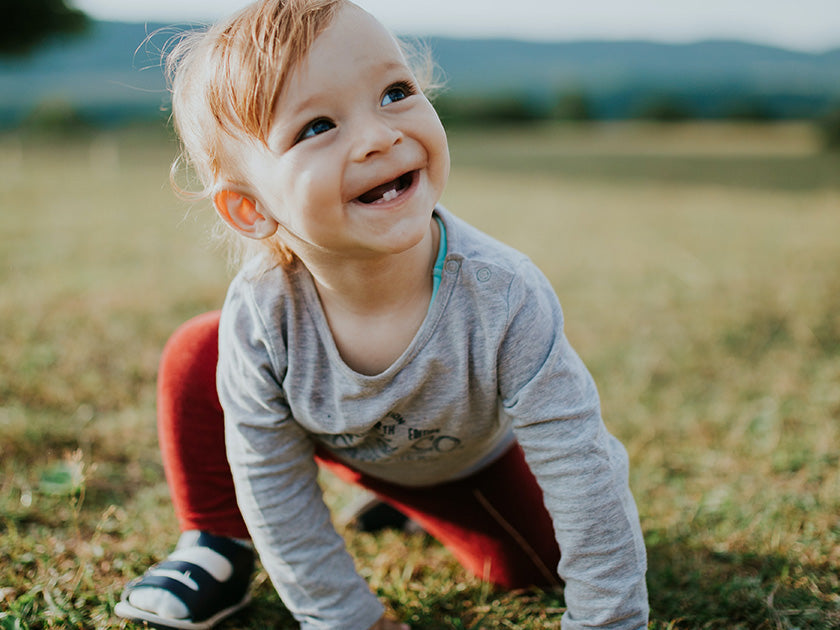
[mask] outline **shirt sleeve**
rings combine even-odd
[[[383,607],[357,572],[342,539],[334,529],[318,483],[313,443],[293,418],[283,392],[282,381],[286,363],[285,348],[278,333],[272,339],[247,286],[237,286],[235,281],[228,294],[220,322],[217,388],[224,412],[227,449],[239,506],[263,565],[283,602],[305,630],[326,629],[366,630],[383,615]]]
[[[499,356],[500,389],[504,407],[513,419],[515,434],[544,495],[561,552],[558,574],[564,580],[567,610],[562,619],[564,630],[587,628],[647,628],[646,554],[636,507],[628,485],[628,459],[624,447],[607,431],[601,416],[599,398],[592,377],[565,337],[561,307],[549,282],[530,262],[526,264],[510,286],[508,326]]]

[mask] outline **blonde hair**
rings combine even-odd
[[[209,197],[219,179],[242,179],[226,156],[226,148],[231,141],[257,141],[266,145],[274,112],[281,92],[289,77],[310,49],[314,41],[329,24],[347,0],[261,0],[207,29],[184,33],[167,57],[166,68],[172,91],[172,119],[181,143],[181,154],[172,165],[171,180],[176,191],[184,197],[196,199]],[[279,233],[259,241],[238,236],[223,226],[216,232],[230,247],[231,264],[238,264],[267,246],[274,262],[291,265],[296,258]],[[423,88],[431,88],[433,69],[427,50],[400,43],[406,57],[418,71],[417,79]],[[176,182],[178,174],[184,166],[190,166],[199,178],[202,189],[190,191]]]

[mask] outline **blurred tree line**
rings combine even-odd
[[[583,92],[572,91],[558,94],[553,101],[538,103],[518,95],[474,96],[447,93],[434,98],[434,105],[446,127],[470,127],[517,126],[549,122],[585,123],[603,120],[592,102]],[[125,126],[126,124],[162,128],[167,124],[168,112],[146,108],[127,113],[118,107],[114,112],[100,111],[82,111],[72,104],[61,101],[50,101],[35,107],[22,122],[21,128],[26,131],[51,134],[87,134],[99,127]],[[640,101],[630,116],[620,118],[661,123],[675,123],[710,119],[696,114],[686,102],[675,96],[664,95],[649,97]],[[734,100],[731,107],[711,119],[759,123],[771,123],[781,119],[758,99]],[[825,150],[840,151],[840,102],[812,120],[818,128]]]
[[[81,34],[89,26],[89,20],[83,12],[68,5],[66,0],[0,0],[2,8],[2,20],[0,20],[0,56],[17,56],[29,54],[41,43],[54,36]]]
[[[595,101],[581,89],[558,92],[553,99],[548,101],[532,98],[524,94],[502,94],[494,96],[467,96],[445,92],[434,99],[435,107],[445,125],[486,127],[495,125],[510,126],[549,121],[576,123],[604,120]],[[629,114],[620,118],[663,123],[675,123],[696,120],[724,120],[761,123],[768,123],[789,118],[779,115],[758,96],[735,96],[712,115],[702,114],[695,110],[689,100],[673,94],[648,94],[628,106]],[[822,114],[810,117],[819,128],[825,149],[840,152],[840,102],[826,108]]]
[[[840,152],[840,105],[830,112],[820,121],[820,125],[824,142],[826,148],[832,151]]]

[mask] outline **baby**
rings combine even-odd
[[[159,377],[159,426],[164,462],[182,534],[174,554],[128,585],[116,613],[165,628],[208,628],[247,604],[255,548],[280,597],[302,627],[357,630],[408,628],[389,616],[356,569],[323,501],[317,478],[319,465],[372,492],[444,544],[469,572],[504,588],[565,584],[564,628],[645,628],[648,620],[645,548],[627,478],[627,454],[603,423],[595,384],[564,335],[562,310],[549,283],[527,257],[476,230],[439,204],[450,170],[446,134],[399,44],[375,18],[347,0],[263,0],[183,44],[174,57],[173,113],[184,148],[222,220],[251,247],[220,311],[199,316],[178,329],[164,350]]]

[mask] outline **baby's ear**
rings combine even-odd
[[[275,219],[259,212],[255,201],[251,198],[233,190],[223,188],[213,193],[213,201],[216,209],[223,220],[235,230],[244,236],[255,239],[267,238],[276,232],[278,225]]]

